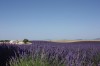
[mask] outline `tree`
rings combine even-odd
[[[10,40],[3,40],[6,42],[10,42]]]
[[[23,41],[25,44],[30,41],[28,39],[24,39]]]
[[[0,42],[6,42],[4,40],[0,40]]]

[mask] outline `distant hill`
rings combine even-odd
[[[50,40],[53,42],[57,42],[66,43],[79,42],[89,42],[87,41],[92,42],[98,41],[96,42],[100,41],[100,39],[95,39],[97,40]]]
[[[100,40],[100,38],[96,38],[95,40]]]

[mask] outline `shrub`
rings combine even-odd
[[[28,39],[24,39],[23,41],[25,44],[30,41]]]

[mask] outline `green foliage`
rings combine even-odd
[[[4,40],[0,40],[0,42],[4,42]]]
[[[28,56],[29,57],[26,57],[15,60],[10,61],[10,66],[50,66],[48,62],[43,62],[42,59],[37,58],[34,60],[33,61],[32,57]]]
[[[10,42],[10,40],[3,40],[6,42]]]
[[[25,44],[30,41],[28,39],[24,39],[23,41]]]
[[[10,66],[53,66],[51,65],[58,66],[65,66],[67,65],[63,64],[58,65],[58,63],[52,64],[50,64],[47,60],[43,61],[44,60],[37,57],[34,59],[31,58],[33,57],[25,57],[23,58],[22,58],[15,60],[10,61]]]
[[[10,40],[0,40],[0,42],[10,42]]]

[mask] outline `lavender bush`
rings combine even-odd
[[[20,49],[17,49],[18,54],[19,53],[18,55],[20,55],[15,58],[10,59],[10,66],[100,66],[100,42],[82,42],[66,43],[58,43],[54,42],[42,41],[33,41],[31,45],[18,45],[16,46]]]

